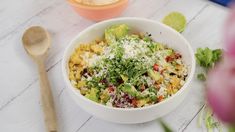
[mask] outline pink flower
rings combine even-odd
[[[207,96],[208,102],[211,107],[218,118],[227,123],[231,124],[235,124],[235,63],[235,59],[233,60],[230,58],[229,60],[227,55],[226,58],[228,59],[226,59],[215,67],[208,75],[207,86]]]
[[[223,62],[219,63],[213,70],[209,72],[207,82],[207,96],[208,102],[214,112],[217,116],[218,118],[227,123],[234,125],[235,123],[235,6],[234,4],[231,8],[231,13],[226,23],[225,32],[225,43],[226,51],[224,54],[224,58]]]

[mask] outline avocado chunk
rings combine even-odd
[[[108,89],[106,89],[101,93],[100,100],[101,98],[101,103],[107,103],[107,102],[110,98],[109,94]]]
[[[146,99],[141,99],[137,101],[137,107],[141,107],[148,103],[150,100],[149,98],[144,98]]]
[[[160,73],[158,72],[156,72],[152,70],[148,70],[148,74],[153,80],[158,81],[160,78]]]
[[[173,51],[174,50],[169,49],[167,50],[165,50],[166,55],[169,55],[167,56],[172,55]]]
[[[129,31],[129,27],[125,24],[121,24],[119,25],[114,25],[106,29],[105,30],[105,38],[108,43],[108,44],[112,43],[121,38],[127,35]]]
[[[155,42],[156,47],[156,51],[164,49],[164,45],[158,42]]]
[[[123,92],[128,94],[134,97],[138,96],[139,94],[139,93],[134,86],[133,86],[129,84],[124,84],[121,88],[121,89]]]
[[[164,48],[163,44],[157,42],[153,42],[148,46],[152,52],[158,51],[162,49],[164,49]]]
[[[98,95],[99,90],[95,88],[91,88],[90,91],[89,90],[85,96],[87,98],[93,101],[98,102],[98,98],[97,93]]]
[[[85,86],[86,84],[86,82],[84,81],[79,81],[77,85],[77,88],[81,89],[80,88]]]
[[[123,81],[126,82],[128,79],[128,77],[124,75],[120,75]]]

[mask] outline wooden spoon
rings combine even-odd
[[[44,114],[45,124],[47,128],[48,132],[57,132],[57,126],[56,115],[54,105],[53,98],[50,87],[45,67],[44,62],[45,61],[47,52],[51,44],[51,42],[50,37],[47,31],[41,27],[37,26],[35,26],[26,30],[22,38],[23,45],[28,54],[29,54],[38,65],[38,69],[40,77],[41,97],[42,105]]]

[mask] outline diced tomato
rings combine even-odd
[[[154,64],[153,66],[153,70],[158,71],[159,69],[159,68],[158,64]]]
[[[166,62],[170,62],[174,60],[175,59],[171,56],[168,56],[165,58]]]
[[[132,99],[131,102],[131,104],[135,107],[137,107],[137,100],[136,99]]]
[[[113,92],[114,90],[114,86],[110,85],[108,88],[109,93]]]
[[[162,95],[157,98],[158,102],[159,102],[163,101],[164,97]]]

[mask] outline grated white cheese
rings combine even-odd
[[[163,96],[167,94],[166,89],[167,88],[163,86],[165,85],[161,85],[161,86],[157,94],[158,98],[159,96]]]
[[[112,53],[111,54],[112,48],[110,47],[105,47],[104,49],[103,56],[104,56],[110,59],[113,59],[115,55]]]
[[[100,72],[94,75],[95,77],[99,77],[105,75],[103,74],[107,73],[107,69],[102,69]]]
[[[102,57],[95,55],[97,54],[92,55],[92,57],[89,57],[89,52],[85,52],[81,57],[84,59],[82,60],[85,60],[88,65],[88,66],[92,66],[98,62],[101,58]]]
[[[150,78],[152,77],[144,76],[143,75],[143,79],[146,80],[148,86],[152,86],[153,85],[155,81]]]
[[[135,58],[139,56],[137,55],[145,55],[143,56],[148,57],[144,54],[147,52],[147,48],[146,47],[147,43],[145,41],[141,40],[137,42],[138,41],[132,40],[123,40],[121,43],[123,44],[124,52],[124,58]]]

